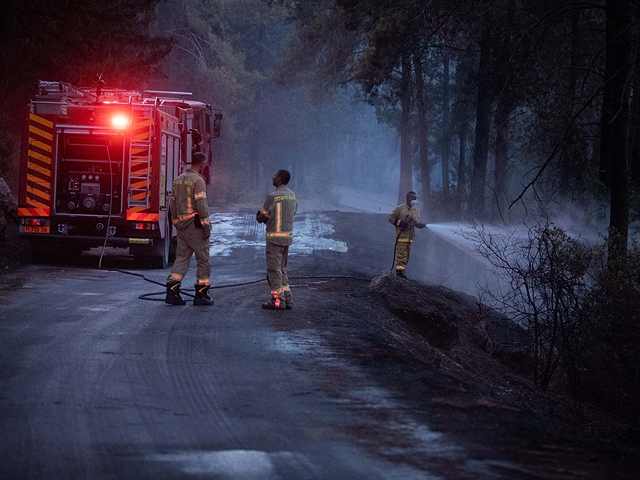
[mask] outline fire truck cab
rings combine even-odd
[[[56,255],[77,255],[83,250],[104,245],[127,248],[139,267],[165,268],[175,254],[175,232],[168,217],[168,209],[173,179],[183,173],[193,152],[200,151],[209,156],[204,177],[209,184],[209,171],[212,161],[212,139],[219,137],[222,117],[221,112],[204,103],[186,99],[192,94],[181,92],[149,91],[142,92],[97,88],[77,88],[67,83],[40,81],[38,87],[38,93],[27,107],[23,133],[18,204],[21,236],[31,240],[35,261],[41,261]]]

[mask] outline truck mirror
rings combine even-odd
[[[213,127],[213,137],[217,139],[220,135],[222,118],[224,116],[220,113],[216,113],[214,118]]]

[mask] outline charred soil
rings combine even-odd
[[[307,301],[322,301],[322,309],[305,309],[305,317],[335,350],[354,359],[381,385],[395,392],[403,402],[402,409],[463,445],[477,462],[504,462],[505,473],[514,468],[512,478],[622,478],[634,478],[640,465],[640,436],[637,431],[614,417],[587,405],[577,406],[567,397],[553,392],[541,392],[520,372],[527,369],[522,347],[526,340],[524,332],[514,327],[510,320],[483,307],[473,297],[438,286],[430,286],[384,273],[375,277],[371,284],[341,278],[314,288]],[[352,432],[365,441],[373,437],[388,443],[390,453],[399,436],[396,429],[384,422],[362,425]],[[350,382],[337,370],[325,384],[326,394],[339,396]],[[446,478],[469,478],[466,473],[441,470]],[[294,329],[290,320],[283,317],[282,330]],[[374,417],[385,414],[378,411],[371,411]]]

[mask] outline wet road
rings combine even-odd
[[[122,272],[98,270],[95,252],[72,266],[29,266],[16,273],[22,286],[0,297],[0,479],[141,479],[213,478],[218,479],[311,479],[550,478],[495,451],[478,453],[484,440],[476,438],[474,448],[429,421],[429,411],[392,383],[394,377],[429,377],[434,368],[420,361],[420,341],[400,355],[390,339],[382,341],[386,356],[398,355],[399,360],[388,360],[382,376],[367,361],[371,346],[380,344],[369,320],[348,315],[349,296],[362,295],[367,283],[343,278],[339,288],[331,289],[333,279],[294,279],[294,311],[268,312],[259,307],[267,297],[267,283],[212,290],[215,307],[177,307],[138,299],[138,295],[162,289]],[[346,215],[300,215],[295,228],[301,233],[290,260],[290,276],[346,275],[370,276],[391,266],[393,239],[388,229],[378,236],[387,219],[376,215],[363,216],[355,227]],[[212,280],[213,286],[257,280],[265,276],[261,234],[250,214],[216,216]],[[130,270],[133,262],[110,252],[102,266]],[[428,255],[414,249],[415,274],[427,271]],[[369,317],[387,325],[395,320],[384,312],[369,312]],[[168,271],[137,271],[163,284]],[[399,326],[394,326],[394,338],[408,334]],[[193,263],[184,285],[194,279],[195,267]]]

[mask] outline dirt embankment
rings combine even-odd
[[[396,416],[410,415],[412,422],[422,422],[465,450],[467,455],[475,461],[518,466],[503,478],[586,479],[636,479],[639,464],[640,434],[617,419],[588,406],[577,408],[571,399],[554,392],[542,392],[518,370],[528,370],[525,352],[526,336],[506,318],[480,306],[475,298],[441,287],[398,278],[385,272],[366,284],[345,278],[314,286],[304,294],[300,291],[311,286],[295,283],[294,287],[299,299],[297,312],[303,311],[304,322],[293,322],[291,317],[281,316],[280,327],[285,331],[316,325],[318,333],[336,355],[359,367],[360,375],[367,376],[367,385],[374,392],[379,384],[396,404],[388,410],[372,405],[370,412],[374,421],[353,427],[350,432],[364,441],[382,445],[390,460],[410,463],[416,459],[397,453],[397,446],[402,441]],[[336,365],[328,373],[322,389],[328,397],[344,398],[353,387],[350,370]],[[428,458],[431,472],[446,478],[478,478],[462,471],[452,471],[452,464],[440,464],[438,458]]]
[[[439,286],[421,284],[412,280],[401,279],[390,273],[382,273],[374,278],[369,289],[388,309],[428,342],[432,350],[433,362],[450,375],[490,391],[493,398],[516,409],[529,412],[603,434],[610,433],[640,438],[639,433],[620,420],[588,405],[576,405],[570,397],[561,393],[540,391],[528,377],[531,365],[528,353],[528,338],[526,332],[503,315],[483,305],[474,297]]]

